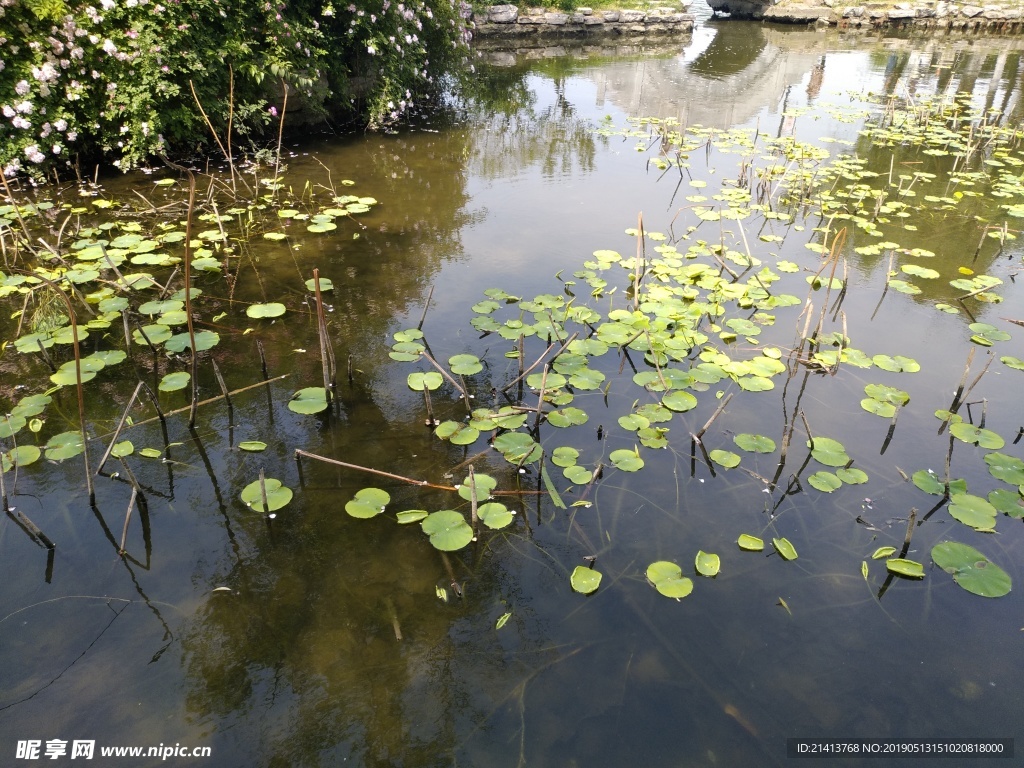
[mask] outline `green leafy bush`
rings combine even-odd
[[[193,150],[212,141],[203,111],[223,138],[230,120],[233,137],[259,134],[278,117],[287,85],[291,109],[299,99],[307,109],[359,115],[375,127],[395,120],[433,89],[447,68],[465,53],[469,7],[458,0],[361,0],[337,8],[328,0],[109,0],[0,0],[0,165],[8,177],[24,171],[34,176],[81,159],[103,157],[125,171],[156,155]]]

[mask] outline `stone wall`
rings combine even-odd
[[[902,27],[939,30],[966,31],[1021,31],[1024,27],[1024,5],[1015,2],[983,5],[942,0],[918,0],[914,2],[865,2],[859,3],[840,0],[780,0],[774,3],[769,0],[709,0],[709,5],[722,12],[730,12],[737,17],[761,19],[768,21],[805,24],[814,23],[856,28],[875,27]]]
[[[675,9],[664,7],[645,10],[614,10],[596,11],[582,6],[571,13],[531,7],[521,14],[516,5],[496,5],[474,14],[474,37],[478,42],[496,38],[553,37],[573,37],[607,35],[649,36],[691,32],[695,23],[692,16]]]

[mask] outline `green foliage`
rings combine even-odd
[[[49,169],[70,166],[73,158],[103,157],[125,171],[154,157],[213,144],[203,111],[223,142],[230,119],[234,146],[276,129],[287,88],[290,110],[300,103],[306,111],[359,114],[373,126],[392,122],[434,89],[447,67],[465,53],[467,7],[456,0],[360,0],[335,8],[329,0],[299,0],[291,3],[251,0],[231,4],[221,0],[102,0],[92,5],[81,0],[33,0],[0,6],[0,28],[17,31],[2,43],[3,65],[0,69],[0,166],[9,177],[21,172],[41,177]]]

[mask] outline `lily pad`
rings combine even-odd
[[[991,530],[995,527],[997,512],[996,508],[985,499],[969,494],[951,494],[948,508],[951,515],[957,520],[977,530]]]
[[[0,454],[0,461],[3,471],[9,471],[15,467],[20,467],[30,465],[39,459],[42,455],[42,451],[35,445],[20,445],[10,451]]]
[[[1002,569],[993,563],[977,549],[961,543],[947,541],[935,545],[931,552],[932,560],[942,569],[953,576],[954,581],[965,590],[979,596],[992,598],[1006,596],[1011,590],[1011,577]]]
[[[857,468],[841,468],[836,470],[835,475],[844,483],[851,484],[862,484],[867,482],[869,478],[866,472]]]
[[[416,391],[420,391],[427,389],[432,391],[438,389],[443,383],[443,378],[440,373],[433,371],[427,372],[415,372],[408,375],[407,379],[407,383],[410,388]]]
[[[165,375],[161,380],[158,386],[158,390],[168,392],[184,389],[188,385],[191,379],[190,373],[186,372],[173,372]]]
[[[627,449],[621,449],[610,452],[609,458],[618,469],[629,472],[636,472],[644,466],[644,462],[635,451]]]
[[[368,519],[383,513],[386,504],[390,502],[390,494],[380,488],[368,487],[359,490],[351,500],[346,503],[345,510],[350,516],[362,519]]]
[[[542,447],[528,435],[520,432],[507,432],[495,438],[493,444],[496,449],[501,452],[506,460],[513,464],[532,463],[540,459],[543,453]]]
[[[822,492],[831,493],[842,486],[842,481],[835,474],[825,471],[818,471],[807,478],[809,484],[813,487]]]
[[[441,423],[435,429],[435,435],[441,439],[450,441],[453,445],[469,445],[476,441],[480,434],[478,430],[462,422],[449,420]]]
[[[579,485],[589,483],[593,475],[591,470],[579,465],[573,465],[563,469],[563,475],[573,483]]]
[[[219,343],[220,337],[218,333],[210,330],[202,330],[194,332],[196,352],[201,352],[210,349]],[[174,335],[167,340],[164,347],[167,352],[174,353],[181,353],[186,349],[190,348],[191,341],[187,332]]]
[[[547,422],[553,426],[563,428],[585,424],[589,418],[585,411],[574,407],[569,407],[548,413],[546,417]]]
[[[807,442],[807,446],[811,448],[812,457],[820,463],[832,467],[842,467],[848,464],[851,460],[842,444],[834,439],[822,437],[817,437]]]
[[[272,302],[268,303],[263,303],[253,304],[246,308],[246,315],[251,318],[257,319],[264,318],[273,318],[281,316],[286,313],[286,308],[284,304],[277,302]]]
[[[906,372],[911,373],[920,371],[920,366],[918,362],[911,358],[899,355],[891,357],[887,355],[880,355],[872,356],[872,361],[877,367],[890,372]]]
[[[429,515],[428,511],[420,509],[415,509],[411,510],[407,510],[397,513],[396,517],[398,524],[409,524],[423,520]]]
[[[770,453],[774,451],[776,447],[775,442],[770,438],[763,435],[758,435],[746,433],[734,435],[733,439],[737,446],[746,451],[761,453]]]
[[[966,422],[961,422],[950,426],[949,431],[955,437],[969,444],[976,444],[981,448],[997,450],[1005,446],[1005,440],[995,432]]]
[[[732,452],[719,449],[710,451],[709,456],[712,461],[727,469],[737,467],[741,460],[740,456]]]
[[[773,546],[780,556],[787,561],[796,559],[798,555],[792,543],[787,538],[773,538],[772,540]]]
[[[253,481],[243,489],[240,495],[241,500],[248,506],[260,512],[272,512],[286,506],[291,500],[293,496],[291,489],[283,485],[279,480],[272,478],[265,478],[263,483],[266,493],[267,505],[265,509],[264,506],[260,480]]]
[[[924,579],[924,569],[921,563],[911,560],[903,558],[891,558],[886,561],[887,570],[892,573],[909,578],[920,579]]]
[[[989,472],[993,477],[1013,485],[1019,485],[1024,484],[1024,461],[998,452],[993,452],[985,455],[984,460],[989,467]]]
[[[296,413],[308,415],[318,413],[328,408],[328,403],[326,389],[322,387],[309,387],[301,389],[294,393],[288,404],[288,409]]]
[[[480,505],[478,509],[478,515],[487,527],[495,530],[504,528],[510,524],[514,519],[514,513],[503,504],[495,502],[491,502]]]
[[[45,456],[48,460],[57,461],[62,461],[80,454],[84,452],[84,444],[82,435],[80,431],[68,431],[55,435],[50,438],[45,447]]]
[[[590,594],[597,590],[602,579],[602,574],[594,569],[581,566],[577,566],[571,574],[570,581],[573,590],[582,594]]]
[[[326,278],[320,277],[319,280],[319,287],[321,292],[332,291],[334,287],[332,281]],[[306,288],[311,292],[316,292],[316,280],[312,278],[305,281]]]
[[[266,443],[261,441],[249,440],[251,441],[243,441],[239,443],[239,449],[249,452],[262,452],[268,447]]]
[[[1024,497],[1018,490],[1000,489],[992,490],[988,495],[988,501],[1000,512],[1009,516],[1017,518],[1024,518]]]
[[[698,402],[696,398],[690,393],[679,390],[674,390],[665,395],[661,402],[667,408],[676,412],[685,412],[695,408]]]
[[[719,555],[711,553],[707,553],[701,550],[697,554],[695,560],[695,567],[698,573],[706,577],[714,577],[719,573],[721,564]]]
[[[459,496],[468,501],[472,500],[473,491],[475,490],[477,502],[481,502],[490,497],[491,493],[497,485],[497,480],[489,475],[481,473],[474,473],[472,483],[468,475],[459,487],[458,492]]]
[[[748,551],[763,551],[764,547],[764,542],[762,538],[747,534],[741,534],[737,541],[737,545],[742,549]]]
[[[483,370],[483,366],[480,360],[476,356],[468,354],[460,354],[449,358],[449,365],[452,372],[461,375],[472,375],[478,373]]]
[[[693,580],[683,576],[681,568],[677,564],[667,561],[656,561],[647,567],[646,576],[655,587],[659,593],[667,597],[678,599],[688,596],[693,590]]]
[[[576,464],[579,454],[577,449],[567,446],[561,446],[554,449],[551,455],[551,460],[556,466],[565,467],[570,467]]]
[[[421,529],[429,536],[431,545],[436,549],[443,551],[454,551],[462,548],[469,544],[473,537],[473,530],[458,511],[445,509],[437,511],[430,514],[421,522]]]

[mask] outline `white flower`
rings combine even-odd
[[[27,129],[31,127],[31,123],[23,117],[19,116],[15,116],[12,120],[12,124],[17,128],[22,129]]]
[[[33,144],[24,148],[24,152],[26,156],[31,162],[40,163],[45,160],[45,156],[39,149],[37,145]]]
[[[105,39],[102,48],[108,55],[112,55],[117,52],[116,45],[109,39]]]
[[[67,127],[67,122],[62,118],[58,119],[54,122],[54,126],[58,131],[63,133]]]
[[[10,106],[5,104],[2,108],[2,112],[5,117],[10,118],[14,117],[16,114],[15,110]]]
[[[27,80],[21,80],[15,85],[15,90],[18,95],[24,95],[28,93],[30,89],[30,86]]]
[[[57,155],[61,154],[62,150],[62,148],[60,144],[54,144],[52,148],[52,150],[53,154]]]
[[[66,136],[67,140],[71,142],[74,142],[77,138],[77,132],[73,131],[69,131]]]
[[[100,4],[104,10],[108,11],[113,9],[117,5],[113,0],[100,0]]]
[[[33,107],[32,103],[26,100],[14,106],[17,112],[23,114],[31,114],[33,110]]]

